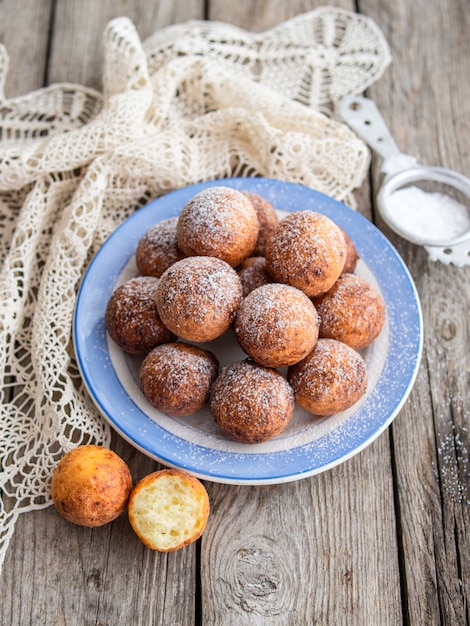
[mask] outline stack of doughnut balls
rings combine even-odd
[[[364,395],[367,385],[367,368],[359,351],[373,342],[383,327],[386,313],[383,298],[366,280],[354,273],[359,256],[351,238],[329,217],[311,210],[297,210],[280,219],[272,204],[260,195],[223,186],[204,187],[185,204],[178,216],[157,222],[138,241],[135,257],[139,274],[114,290],[107,304],[105,319],[108,335],[123,350],[142,357],[139,376],[141,389],[149,403],[167,416],[189,416],[207,404],[223,435],[243,444],[258,444],[279,435],[290,423],[296,403],[315,417],[326,417],[348,409]],[[220,367],[210,343],[228,331],[233,333],[247,358]]]

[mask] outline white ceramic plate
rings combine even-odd
[[[416,376],[422,349],[422,317],[417,292],[408,271],[394,248],[375,226],[359,214],[332,198],[303,186],[269,179],[239,178],[207,182],[178,190],[149,203],[124,222],[107,240],[91,262],[79,291],[74,320],[74,343],[80,371],[95,404],[114,429],[139,450],[167,466],[184,468],[200,478],[223,483],[246,484],[272,484],[296,480],[321,472],[346,460],[367,446],[387,428],[400,410],[409,394]],[[387,321],[379,337],[362,353],[368,368],[369,380],[366,395],[350,410],[328,418],[317,419],[297,407],[289,426],[281,435],[263,444],[245,445],[230,440],[218,429],[208,407],[189,417],[175,418],[163,415],[146,401],[138,386],[138,372],[141,359],[125,354],[107,336],[104,319],[107,302],[115,288],[127,279],[137,274],[134,255],[139,238],[157,221],[177,215],[186,202],[203,187],[222,185],[257,193],[271,202],[280,213],[307,209],[323,213],[338,223],[352,238],[360,255],[356,273],[367,279],[383,296],[387,309]],[[246,358],[231,333],[209,344],[222,365]]]

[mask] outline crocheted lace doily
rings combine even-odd
[[[0,490],[2,497],[0,528],[0,568],[19,513],[49,505],[50,476],[60,457],[75,445],[92,442],[109,445],[110,429],[93,406],[80,379],[72,345],[71,330],[77,288],[89,260],[110,233],[139,206],[168,191],[200,181],[239,175],[263,176],[301,183],[343,200],[351,199],[351,192],[363,182],[369,162],[368,148],[348,129],[324,114],[343,93],[360,93],[380,76],[390,60],[388,46],[376,25],[364,16],[327,7],[299,16],[263,34],[252,34],[226,24],[195,21],[166,28],[142,43],[128,18],[113,19],[104,32],[103,94],[77,85],[59,84],[8,101],[3,94],[9,59],[5,48],[0,49],[1,130],[0,157],[0,353],[1,373]]]

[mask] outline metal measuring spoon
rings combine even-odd
[[[369,146],[383,158],[382,171],[386,175],[377,197],[379,212],[392,230],[408,241],[425,247],[431,259],[459,266],[470,265],[470,180],[457,172],[444,168],[417,164],[415,157],[400,152],[374,102],[368,98],[353,96],[346,96],[339,102],[336,112]],[[462,229],[450,235],[440,232],[429,233],[419,227],[416,221],[417,213],[413,214],[413,207],[404,218],[403,211],[398,213],[396,209],[398,196],[392,196],[397,192],[405,189],[407,193],[416,192],[421,200],[437,201],[442,202],[442,210],[439,219],[449,221],[452,216],[445,213],[450,207],[448,203],[454,208],[463,211],[458,215]]]

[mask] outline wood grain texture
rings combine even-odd
[[[132,533],[125,515],[104,528],[91,530],[70,525],[51,508],[21,516],[3,568],[0,622],[4,626],[169,624],[240,625],[413,625],[468,626],[470,587],[470,464],[469,457],[470,387],[469,342],[470,270],[430,262],[425,251],[396,237],[377,216],[373,200],[381,182],[380,161],[374,158],[369,181],[355,194],[359,212],[374,219],[399,250],[415,281],[422,303],[425,332],[423,359],[413,391],[391,428],[357,456],[326,473],[294,483],[264,487],[243,487],[206,483],[213,509],[202,541],[174,554],[162,555],[146,550]],[[331,4],[367,14],[380,26],[392,49],[393,63],[368,93],[378,104],[400,148],[426,163],[452,167],[470,176],[470,82],[470,14],[468,0],[390,0],[340,1]],[[56,0],[2,0],[0,7],[0,40],[8,47],[11,63],[6,95],[24,94],[47,83],[66,81],[101,89],[102,33],[108,20],[127,14],[143,39],[164,25],[206,16],[259,32],[300,13],[328,4],[319,0],[209,0]],[[135,481],[159,466],[138,452],[114,434],[111,447],[129,463]]]
[[[62,624],[82,626],[86,624],[140,624],[146,626],[159,623],[192,624],[196,622],[196,545],[191,546],[176,554],[162,555],[146,549],[132,532],[125,514],[108,526],[98,529],[76,527],[59,518],[53,507],[19,517],[2,574],[2,601],[0,605],[0,624],[12,626]],[[2,24],[10,23],[22,37],[13,37],[10,28],[6,29],[10,35],[3,40],[14,63],[10,92],[25,93],[49,83],[63,81],[101,88],[102,32],[108,20],[126,14],[133,22],[142,39],[171,22],[203,17],[204,2],[76,2],[64,0],[55,3],[55,14],[49,9],[41,12],[39,2],[28,8],[29,13],[18,20],[18,2],[5,0],[0,7]],[[129,463],[135,481],[158,468],[158,464],[138,453],[119,437],[113,434],[112,448]],[[34,35],[35,46],[24,57],[28,32]]]
[[[196,545],[191,546],[177,553],[162,554],[146,549],[131,529],[126,514],[111,524],[95,529],[88,529],[70,524],[58,516],[53,507],[20,517],[4,568],[1,587],[12,591],[4,594],[0,609],[0,624],[22,625],[75,624],[136,624],[143,625],[165,623],[166,616],[170,616],[175,624],[195,624],[196,600],[195,586],[196,574]],[[111,447],[131,466],[134,482],[159,467],[156,463],[133,450],[128,444],[115,436]]]
[[[470,555],[469,551],[470,491],[469,433],[470,425],[470,369],[468,351],[469,339],[470,267],[460,268],[429,262],[425,251],[402,241],[384,228],[385,232],[397,245],[414,277],[422,303],[425,333],[424,354],[419,376],[409,402],[392,427],[403,550],[403,580],[406,592],[406,619],[411,624],[469,624]],[[385,27],[385,33],[392,49],[393,64],[382,80],[371,88],[370,94],[377,102],[401,149],[416,156],[420,162],[457,169],[466,175],[470,175],[470,157],[468,142],[470,118],[469,53],[470,14],[466,0],[444,2],[432,1],[423,8],[420,4],[401,1],[389,3],[360,2],[360,8]],[[373,186],[375,194],[381,179],[376,167],[373,172]]]
[[[250,31],[259,32],[270,29],[278,24],[299,14],[307,12],[325,5],[325,3],[317,0],[291,0],[287,2],[276,0],[241,0],[229,3],[224,0],[210,0],[208,19],[230,23]],[[354,11],[354,3],[347,0],[342,0],[333,4]]]
[[[212,520],[202,540],[201,565],[202,616],[207,624],[335,624],[398,624],[401,619],[400,585],[389,446],[386,436],[350,462],[323,475],[291,484],[261,488],[208,486],[213,507]],[[211,3],[210,17],[256,31],[263,31],[299,12],[317,8],[321,3],[240,2],[227,4],[221,1]],[[365,194],[358,194],[362,214],[370,212],[370,198]],[[343,8],[353,9],[350,3],[343,3]],[[390,591],[383,596],[384,587]]]
[[[10,98],[28,93],[43,86],[47,69],[49,40],[48,34],[53,8],[53,0],[3,0],[0,6],[0,41],[6,48],[10,59],[9,71],[5,87],[6,96]]]
[[[213,508],[211,524],[203,537],[201,558],[202,564],[203,615],[207,624],[279,624],[292,625],[313,624],[398,624],[401,618],[401,607],[391,474],[387,467],[389,455],[388,440],[384,436],[358,456],[326,473],[296,483],[263,487],[231,487],[216,485],[208,485]]]
[[[204,15],[204,2],[200,0],[190,0],[186,2],[150,2],[143,0],[96,1],[92,0],[60,0],[56,5],[51,42],[51,55],[48,71],[48,82],[74,82],[101,90],[101,70],[103,58],[102,35],[106,24],[112,19],[122,16],[127,16],[132,20],[140,37],[144,39],[157,30],[171,23],[180,22],[190,19],[202,19]]]

